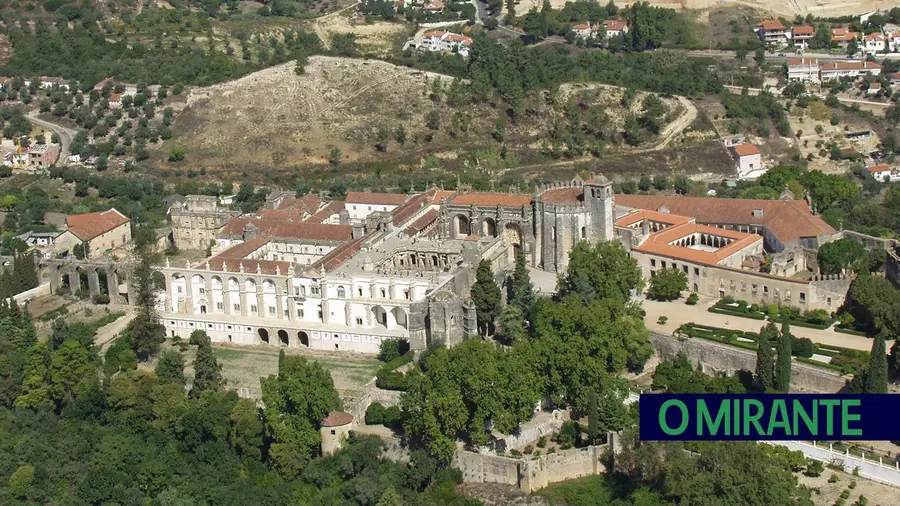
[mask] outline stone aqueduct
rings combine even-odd
[[[51,293],[55,294],[64,291],[71,293],[76,293],[82,290],[87,290],[88,295],[92,298],[98,295],[108,295],[111,304],[128,304],[134,301],[134,291],[128,280],[130,269],[128,265],[121,263],[81,260],[67,260],[54,260],[50,262],[50,277]]]

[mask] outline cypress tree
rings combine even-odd
[[[520,309],[522,314],[526,320],[531,320],[531,313],[535,300],[533,285],[530,279],[530,275],[527,267],[523,250],[520,248],[516,253],[515,264],[515,268],[513,276],[513,296],[511,303]]]
[[[777,349],[777,359],[775,371],[775,388],[782,392],[789,392],[790,388],[791,376],[792,337],[789,325],[786,320],[782,325],[781,334],[778,340]]]
[[[285,359],[285,352],[283,348],[279,350],[278,365],[278,373],[281,374],[283,370]]]
[[[886,331],[883,330],[875,336],[871,352],[870,362],[868,368],[868,374],[865,384],[865,393],[874,394],[886,394],[888,382],[888,369],[885,336]]]
[[[155,369],[156,376],[160,384],[168,384],[170,383],[179,384],[183,387],[186,382],[184,374],[184,360],[182,354],[175,350],[167,350],[160,358]]]
[[[478,265],[476,273],[476,281],[471,290],[471,296],[476,308],[477,314],[477,321],[479,328],[483,333],[488,334],[493,333],[493,323],[499,314],[501,309],[502,297],[500,289],[494,281],[493,273],[489,262],[485,260],[481,260]]]
[[[756,374],[756,378],[760,388],[764,391],[768,391],[774,387],[774,357],[771,340],[773,330],[777,336],[777,328],[771,323],[760,329],[757,353]]]
[[[195,376],[193,382],[189,395],[191,398],[195,398],[205,391],[218,391],[225,383],[221,373],[222,366],[217,361],[215,357],[210,343],[207,341],[202,343],[198,346],[197,353],[194,363]]]
[[[587,404],[588,404],[588,436],[592,445],[596,442],[599,436],[600,429],[599,427],[600,421],[598,399],[596,392],[594,388],[589,388]]]

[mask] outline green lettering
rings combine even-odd
[[[768,425],[767,435],[772,436],[776,427],[781,428],[787,436],[791,435],[791,428],[789,423],[785,401],[782,399],[776,399],[773,403]]]
[[[819,401],[819,405],[827,408],[826,415],[826,435],[830,436],[834,436],[834,411],[835,407],[839,405],[841,401],[836,399],[824,399]]]
[[[793,414],[793,434],[796,435],[800,434],[799,425],[799,419],[802,418],[809,432],[813,435],[818,435],[818,401],[813,399],[813,405],[812,418],[810,418],[809,414],[805,409],[802,402],[798,399],[794,399],[792,408]]]
[[[724,423],[724,429],[725,435],[730,435],[730,413],[731,405],[727,399],[720,404],[714,421],[712,420],[710,412],[704,400],[698,400],[697,411],[698,411],[697,426],[697,436],[702,436],[704,425],[708,428],[708,434],[713,436],[718,435],[719,427]]]
[[[753,399],[745,399],[743,402],[743,414],[744,418],[743,427],[743,435],[753,435],[750,430],[751,423],[756,428],[756,435],[765,435],[766,433],[760,425],[759,420],[763,415],[763,405],[760,401]],[[751,406],[756,407],[756,413],[751,413]]]
[[[687,406],[682,401],[675,399],[669,399],[662,404],[659,414],[659,424],[664,433],[671,436],[682,434],[687,427],[689,422],[689,418]],[[669,407],[676,406],[681,412],[681,423],[677,429],[673,429],[666,423],[666,413]]]
[[[849,414],[849,406],[860,406],[862,402],[858,399],[846,399],[841,401],[842,411],[842,436],[862,436],[863,432],[862,429],[853,429],[849,428],[849,422],[853,421],[856,422],[861,421],[861,414]]]
[[[736,435],[740,434],[740,405],[741,399],[733,399],[733,408],[734,412],[733,429],[732,435]]]

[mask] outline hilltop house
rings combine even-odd
[[[424,32],[421,47],[426,50],[436,52],[451,52],[455,50],[463,56],[468,57],[472,42],[471,37],[444,31],[437,30],[437,31]]]
[[[820,78],[819,74],[820,68],[817,60],[809,58],[796,58],[788,61],[788,79],[791,81],[800,81],[806,83],[820,83]]]
[[[900,169],[892,168],[887,165],[878,165],[870,167],[865,167],[862,173],[864,177],[868,177],[870,175],[879,182],[893,182],[900,181]]]
[[[843,48],[847,48],[850,41],[857,39],[858,35],[856,32],[851,32],[848,28],[844,27],[837,27],[832,29],[832,36],[831,38],[832,42],[837,44]]]
[[[613,20],[604,20],[602,23],[606,31],[606,38],[611,38],[618,37],[624,34],[627,34],[629,29],[627,21],[620,19]]]
[[[792,27],[791,32],[791,38],[795,47],[798,47],[802,49],[806,48],[811,40],[815,37],[815,30],[813,26],[807,25],[797,25]]]
[[[765,173],[761,160],[761,154],[759,150],[755,145],[749,144],[741,144],[730,147],[730,149],[737,173],[739,179],[753,179],[758,177]]]
[[[865,53],[870,54],[880,53],[885,51],[887,47],[886,37],[881,32],[874,32],[865,35],[863,38],[863,44],[862,49]]]
[[[845,78],[855,78],[867,75],[878,76],[881,72],[881,67],[877,62],[863,61],[845,61],[843,62],[829,62],[821,65],[820,70],[820,77],[823,82],[836,79]]]

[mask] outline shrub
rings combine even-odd
[[[379,352],[379,360],[386,362],[390,362],[397,358],[406,354],[409,350],[409,344],[408,340],[402,339],[386,339],[381,342]]]
[[[520,451],[516,449],[511,449],[510,452],[511,455],[516,458],[521,457],[522,454],[521,451]]]
[[[376,387],[387,390],[406,391],[409,386],[405,374],[391,370],[386,370],[383,368],[376,373]]]
[[[723,304],[732,304],[736,302],[733,296],[725,296],[719,301]]]
[[[547,439],[546,436],[541,436],[538,441],[536,445],[540,448],[545,448],[547,443]]]
[[[531,454],[534,452],[534,448],[532,445],[528,445],[524,448],[523,453],[526,454]]]
[[[792,348],[793,355],[800,357],[808,358],[812,357],[815,351],[815,344],[808,338],[797,338],[795,337],[793,341]]]
[[[851,489],[855,489],[857,485],[857,482],[854,480],[850,482],[849,487]]]
[[[824,465],[821,461],[809,459],[806,471],[803,473],[807,476],[812,477],[819,477],[824,470]]]
[[[696,292],[692,292],[687,298],[686,300],[686,304],[691,305],[695,305],[697,304],[699,300],[699,296]]]
[[[868,501],[867,502],[867,498],[863,495],[860,495],[856,502],[856,505],[861,506],[866,506]]]
[[[667,316],[660,316],[657,321],[657,324],[663,325],[667,323],[668,319]]]
[[[760,308],[758,304],[754,303],[750,305],[750,311],[755,313],[760,311]]]
[[[853,476],[859,476],[859,467],[857,466],[858,467],[854,467],[852,472]]]
[[[386,407],[377,402],[370,405],[365,414],[365,424],[372,425],[382,424],[390,428],[395,429],[402,426],[402,412],[399,407],[394,406]]]
[[[554,447],[552,447],[548,449],[547,452],[548,455],[556,453],[556,448]]]
[[[777,317],[779,314],[779,309],[777,305],[775,304],[770,304],[767,309],[767,314],[771,317]]]
[[[828,481],[828,483],[835,483],[839,481],[839,478],[837,474],[836,473],[832,473],[829,478]]]
[[[110,303],[110,299],[108,295],[104,294],[98,294],[93,296],[92,301],[95,304],[101,305],[108,304]]]
[[[849,490],[845,489],[841,492],[840,496],[842,499],[846,499],[848,498],[850,494]]]

